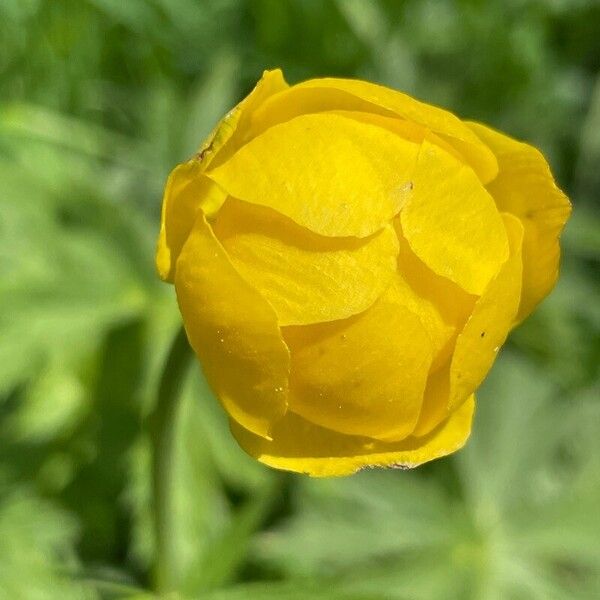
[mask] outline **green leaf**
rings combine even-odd
[[[92,600],[98,597],[90,586],[74,581],[65,571],[66,566],[77,568],[74,549],[78,533],[77,525],[68,514],[24,488],[14,488],[8,493],[3,493],[0,498],[0,600],[13,600],[17,598],[35,598],[51,600],[58,598],[66,600]]]

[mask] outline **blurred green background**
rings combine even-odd
[[[228,599],[600,599],[600,219],[600,3],[596,0],[215,0],[0,0],[0,599],[156,598],[155,570],[167,570],[173,598]],[[576,209],[565,233],[562,278],[554,293],[512,337],[480,394],[472,440],[458,455],[409,472],[364,472],[352,478],[319,481],[268,470],[247,458],[230,437],[222,413],[195,369],[190,370],[176,424],[167,527],[171,549],[157,566],[151,494],[151,444],[148,424],[163,363],[180,321],[172,288],[159,282],[152,266],[162,187],[170,168],[193,153],[219,117],[247,93],[264,68],[282,66],[289,82],[325,75],[356,76],[393,86],[531,141],[543,149]]]

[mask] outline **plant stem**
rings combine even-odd
[[[176,576],[174,564],[175,556],[172,533],[173,500],[173,456],[176,437],[176,424],[185,375],[193,354],[188,343],[183,327],[174,338],[163,370],[159,386],[157,402],[150,418],[150,430],[152,445],[152,490],[156,547],[154,567],[154,585],[157,593],[172,591],[176,585]]]

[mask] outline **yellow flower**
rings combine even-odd
[[[321,476],[344,475],[369,466],[413,467],[461,448],[470,433],[475,391],[489,370],[508,333],[548,294],[558,277],[559,234],[570,213],[570,202],[555,184],[546,161],[535,148],[393,90],[362,81],[318,78],[289,87],[279,70],[266,72],[249,96],[224,117],[195,157],[173,169],[166,186],[156,264],[163,279],[174,283],[187,334],[209,382],[230,417],[232,433],[247,452],[269,466]]]

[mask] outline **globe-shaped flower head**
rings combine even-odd
[[[568,200],[556,186],[544,157],[533,147],[392,90],[366,82],[340,79],[315,79],[289,87],[278,70],[266,72],[250,95],[222,120],[196,156],[174,169],[166,185],[157,258],[160,277],[174,283],[187,335],[210,384],[228,414],[234,436],[246,451],[269,466],[322,476],[347,474],[367,466],[413,466],[458,450],[469,436],[476,392],[510,331],[549,293],[557,277],[560,251],[558,237],[571,209]]]

